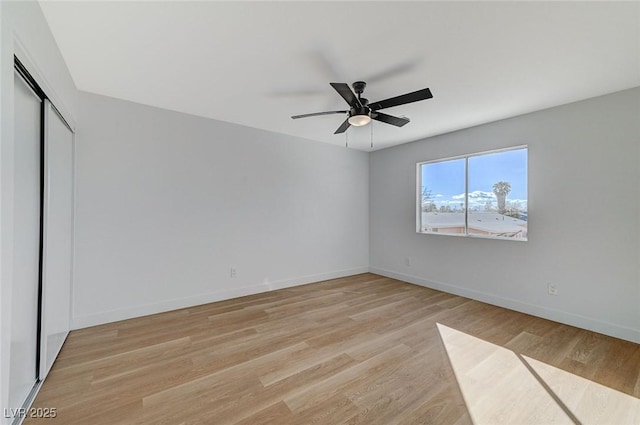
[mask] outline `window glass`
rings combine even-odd
[[[419,201],[420,209],[418,220],[419,224],[418,232],[442,234],[522,240],[526,240],[528,232],[527,155],[527,147],[498,151],[418,164],[420,187]]]
[[[461,235],[465,233],[465,158],[428,163],[421,165],[422,181],[421,193],[422,211],[422,225],[421,231],[430,233],[451,234]]]

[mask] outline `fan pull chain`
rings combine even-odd
[[[373,127],[374,125],[372,121],[370,127],[371,127],[370,134],[371,139],[370,140],[370,144],[371,142],[370,146],[372,150],[373,148]]]
[[[348,148],[348,132],[345,132],[345,147]]]

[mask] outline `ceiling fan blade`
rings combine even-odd
[[[371,103],[368,105],[371,110],[378,110],[401,105],[415,102],[428,99],[433,97],[431,92],[429,88],[424,89],[402,95],[376,102]]]
[[[350,127],[350,124],[347,118],[334,133],[334,134],[338,134],[343,133]]]
[[[345,110],[342,111],[330,111],[314,113],[305,114],[292,116],[291,118],[294,119],[304,118],[308,117],[325,115],[336,114],[343,114],[349,112]]]
[[[407,118],[397,117],[382,113],[378,112],[371,113],[371,118],[375,120],[396,126],[400,128],[411,121]]]
[[[352,108],[361,108],[362,106],[361,102],[355,95],[351,89],[348,84],[342,83],[329,83],[345,100]]]

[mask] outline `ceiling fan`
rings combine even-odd
[[[329,83],[344,99],[350,106],[350,110],[329,111],[291,116],[292,119],[296,119],[323,115],[348,113],[348,117],[333,134],[344,133],[351,125],[356,126],[363,126],[370,123],[371,119],[399,127],[402,127],[410,121],[408,118],[391,116],[378,111],[390,107],[416,102],[434,97],[428,88],[398,96],[371,103],[366,98],[362,98],[361,95],[366,87],[366,83],[362,81],[357,81],[352,84],[354,92],[346,83]]]

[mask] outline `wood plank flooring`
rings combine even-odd
[[[640,345],[376,275],[363,274],[103,325],[71,333],[32,407],[57,409],[56,419],[26,419],[25,424],[101,425],[188,424],[286,425],[291,424],[472,424],[472,420],[437,324],[453,330],[459,344],[466,344],[467,335],[534,360],[636,398],[640,397]]]

